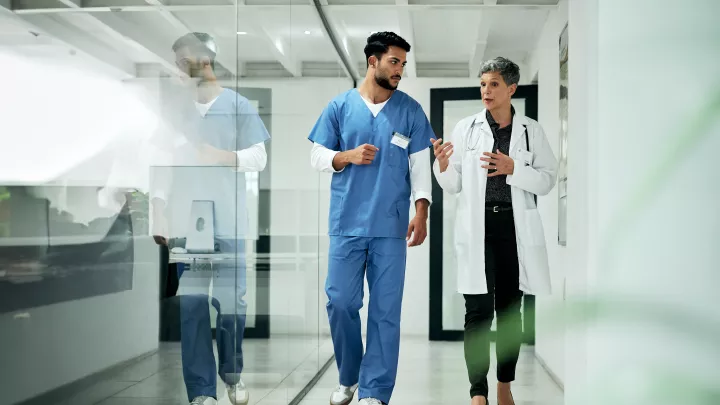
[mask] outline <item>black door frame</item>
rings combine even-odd
[[[443,191],[434,176],[432,194],[433,203],[430,208],[430,251],[429,262],[430,266],[429,311],[429,337],[431,341],[462,341],[464,334],[462,330],[443,330]],[[463,87],[459,88],[436,88],[430,90],[431,101],[430,116],[431,125],[436,136],[446,138],[443,133],[444,123],[444,102],[460,100],[481,100],[480,87]],[[523,321],[524,341],[528,344],[534,344],[535,338],[535,297],[531,295],[525,295],[523,304]],[[538,85],[523,85],[518,87],[513,98],[525,99],[525,116],[537,120],[538,108]],[[494,340],[494,333],[491,333],[491,339]]]

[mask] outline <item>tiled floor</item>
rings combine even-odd
[[[470,403],[468,391],[469,385],[463,355],[462,343],[431,342],[404,338],[402,342],[401,355],[396,386],[392,399],[392,405],[461,405]],[[517,405],[563,405],[563,393],[537,361],[531,348],[523,347],[518,366],[516,380],[513,384],[513,395]],[[337,368],[333,365],[303,401],[300,405],[324,405],[328,403],[330,393],[338,382]],[[496,397],[493,391],[496,381],[494,374],[495,363],[494,355],[489,379],[491,405],[497,405]],[[357,405],[357,396],[353,403]]]
[[[245,340],[247,368],[243,377],[251,392],[251,405],[287,405],[332,355],[332,344],[327,340],[317,349],[317,341],[281,337],[268,340]],[[462,343],[442,343],[404,337],[402,342],[398,378],[392,401],[393,405],[457,405],[469,404],[467,376],[464,361]],[[163,344],[159,352],[131,366],[64,403],[68,405],[187,405],[178,344]],[[516,405],[563,405],[563,394],[535,358],[532,348],[523,348],[517,371],[517,381],[512,384]],[[326,405],[331,391],[338,383],[338,373],[334,362],[300,405]],[[489,378],[491,405],[497,404],[493,390],[495,361],[494,357]],[[220,405],[229,405],[224,388],[220,386],[218,393]],[[307,350],[314,345],[316,350]]]
[[[244,341],[245,370],[242,377],[250,391],[251,397],[250,405],[261,404],[288,404],[306,385],[332,355],[331,345],[328,340],[318,348],[318,339],[309,339],[296,336],[290,337],[277,336],[268,340],[249,339]],[[179,343],[162,343],[158,352],[130,366],[62,403],[64,405],[181,405],[188,403],[183,378]],[[218,395],[220,405],[230,405],[224,386],[220,383]]]

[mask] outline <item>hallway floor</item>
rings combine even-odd
[[[391,405],[466,405],[470,403],[468,395],[469,386],[463,356],[463,344],[459,342],[430,342],[424,339],[404,337],[402,343],[397,382]],[[251,398],[250,405],[288,405],[293,398],[311,379],[332,354],[332,344],[328,339],[317,350],[307,350],[318,342],[276,338],[266,341],[246,340],[245,350],[248,368],[244,374],[244,379],[250,389]],[[61,405],[174,405],[187,404],[181,369],[179,344],[164,342],[158,352],[84,391],[68,401],[62,401]],[[513,384],[513,394],[517,405],[563,405],[563,393],[536,359],[532,348],[523,346],[517,372],[517,379]],[[334,360],[328,370],[304,398],[300,405],[328,405],[330,393],[338,383],[338,373]],[[489,380],[491,405],[497,405],[494,389],[496,382],[494,376],[495,360],[493,355]],[[219,405],[230,405],[223,388],[218,389]],[[352,403],[357,404],[357,397]]]
[[[397,381],[391,405],[462,405],[469,404],[469,384],[463,356],[463,346],[461,342],[429,342],[425,340],[403,338]],[[523,347],[518,366],[516,380],[512,385],[514,399],[517,405],[563,405],[563,392],[539,363],[532,348]],[[328,403],[330,394],[338,382],[338,372],[334,363],[310,393],[302,400],[301,405],[324,405]],[[489,379],[491,405],[497,405],[494,388],[497,381],[494,374],[495,362],[494,354]],[[352,404],[357,404],[357,396]]]
[[[271,339],[245,339],[243,346],[245,361],[245,369],[243,379],[249,388],[251,397],[250,405],[273,403],[280,403],[286,405],[300,392],[332,355],[332,347],[329,341],[318,348],[318,340],[310,338],[276,336]],[[162,343],[157,352],[141,360],[137,361],[110,375],[65,401],[57,401],[52,405],[188,405],[188,401],[182,373],[180,343]],[[219,405],[230,405],[224,386],[218,387]]]

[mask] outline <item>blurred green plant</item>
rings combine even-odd
[[[8,211],[7,203],[2,202],[10,200],[11,196],[10,190],[5,186],[0,186],[0,237],[6,238],[10,236],[10,231],[9,224],[5,222],[7,216],[9,215],[7,209]]]
[[[11,196],[11,193],[6,186],[0,186],[0,202],[7,200],[9,200]]]

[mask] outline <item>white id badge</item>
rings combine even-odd
[[[394,132],[391,141],[391,143],[400,147],[404,149],[408,149],[407,148],[411,139],[397,132]]]

